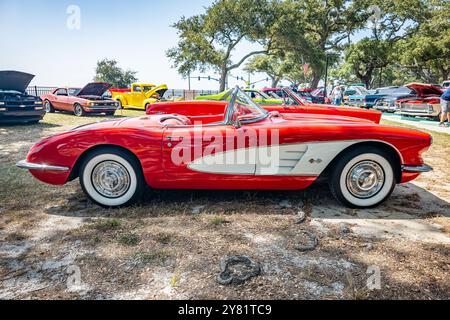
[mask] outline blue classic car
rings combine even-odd
[[[400,110],[400,106],[398,105],[397,101],[402,99],[409,98],[417,96],[417,92],[412,89],[405,86],[395,88],[392,92],[377,100],[373,107],[375,109],[384,112],[396,112]]]
[[[354,95],[350,95],[348,99],[348,104],[352,106],[359,107],[367,108],[368,109],[373,108],[377,101],[393,93],[398,87],[382,87],[384,88],[379,88],[375,90],[367,91],[369,90],[361,90],[361,88],[359,93]]]

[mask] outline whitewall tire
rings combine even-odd
[[[79,176],[81,185],[83,190],[90,199],[101,206],[111,208],[131,205],[139,200],[143,192],[144,186],[142,171],[140,165],[136,159],[123,150],[111,148],[103,148],[95,151],[88,155],[81,166]]]
[[[346,153],[338,159],[332,169],[329,181],[331,190],[336,199],[345,205],[354,208],[369,208],[377,206],[384,202],[392,193],[395,187],[396,183],[395,164],[392,156],[382,150],[378,150],[370,147],[364,147],[359,150],[356,149]]]

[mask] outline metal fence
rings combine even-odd
[[[194,90],[174,89],[170,89],[165,92],[164,98],[170,100],[181,98],[185,100],[193,100],[196,96],[205,95],[217,94],[219,92],[215,90]],[[29,86],[26,91],[30,95],[37,96],[41,96],[49,93],[55,90],[58,87]]]
[[[51,87],[35,86],[31,86],[26,89],[27,94],[35,96],[41,96],[49,93],[56,89],[56,87]]]

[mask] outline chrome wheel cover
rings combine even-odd
[[[92,184],[96,191],[101,195],[108,198],[118,198],[126,194],[130,188],[131,182],[131,178],[129,173],[127,169],[121,164],[117,162],[113,161],[105,161],[98,164],[94,169],[91,176]]]
[[[78,116],[81,116],[82,114],[82,107],[78,105],[75,106],[74,114]]]
[[[347,175],[346,182],[347,188],[350,193],[354,196],[361,199],[365,199],[370,198],[378,194],[383,187],[385,182],[385,174],[383,168],[377,163],[373,161],[364,161],[357,164],[350,169]]]
[[[44,105],[45,109],[45,110],[48,114],[51,110],[51,106],[49,101],[46,101]]]

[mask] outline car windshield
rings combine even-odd
[[[22,94],[21,92],[13,90],[6,90],[0,89],[0,93],[15,94]]]
[[[143,86],[143,91],[146,92],[153,90],[155,87],[156,86]]]
[[[257,91],[255,90],[249,90],[244,92],[249,95],[253,99],[270,99],[270,98],[266,93]]]
[[[228,108],[227,114],[228,120],[232,119],[237,116],[241,123],[246,123],[255,122],[263,119],[267,117],[269,113],[263,109],[257,104],[244,92],[237,86],[234,90],[227,92],[225,99],[230,95],[230,102]]]
[[[393,93],[396,89],[397,88],[379,88],[381,89],[377,89],[376,94],[389,94]]]
[[[297,101],[301,101],[300,102],[305,105],[311,103],[309,101],[299,94],[298,94],[291,90],[283,90],[283,94],[287,92],[287,96],[283,98],[286,99],[288,99],[287,104],[290,105],[298,105]],[[296,99],[295,103],[290,103],[290,99],[294,100]],[[289,95],[293,96],[294,99],[292,99]]]
[[[357,94],[362,95],[366,95],[370,94],[368,90],[362,87],[354,87],[355,91],[356,89]]]
[[[275,91],[270,91],[265,94],[269,94],[272,98],[277,99],[282,99],[281,97],[277,95]]]
[[[302,96],[305,97],[310,97],[312,96],[310,92],[302,91],[297,92]]]
[[[400,87],[398,88],[392,93],[397,94],[414,94],[414,91],[406,87]]]
[[[77,95],[80,91],[82,89],[78,88],[70,88],[68,89],[68,93],[70,96],[74,96]]]

